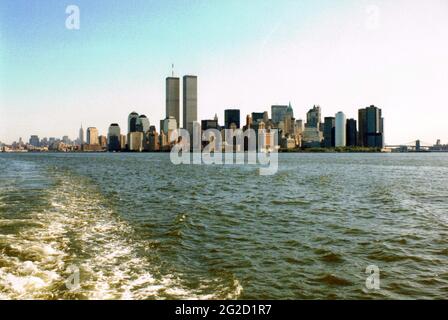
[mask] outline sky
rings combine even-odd
[[[77,137],[80,125],[97,127],[105,136],[110,123],[119,123],[123,132],[127,130],[127,115],[133,111],[147,115],[151,123],[159,127],[159,120],[165,117],[165,77],[171,75],[172,63],[176,77],[191,74],[198,75],[198,119],[208,119],[217,114],[222,125],[225,108],[240,108],[243,123],[246,114],[257,111],[270,111],[270,105],[291,103],[296,118],[306,119],[306,112],[315,104],[321,105],[325,117],[342,110],[348,118],[357,118],[357,109],[373,105],[380,107],[385,118],[386,144],[403,144],[417,139],[434,144],[437,138],[448,144],[448,1],[444,0],[368,0],[290,0],[186,0],[182,1],[166,0],[0,0],[0,141],[10,143],[21,137],[27,142],[32,133],[44,137]],[[67,5],[77,5],[80,10],[80,30],[66,29]]]

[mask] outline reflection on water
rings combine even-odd
[[[0,298],[63,299],[215,299],[240,299],[393,298],[445,298],[448,291],[448,154],[280,154],[278,174],[271,176],[259,176],[256,166],[225,166],[171,165],[168,154],[1,154],[0,160]],[[372,291],[365,288],[367,265],[377,265],[381,273],[381,290]],[[69,291],[65,283],[70,274],[70,265],[80,268],[80,289]]]

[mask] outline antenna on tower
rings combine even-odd
[[[174,77],[174,64],[172,64],[172,77]]]

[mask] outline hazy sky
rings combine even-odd
[[[224,108],[240,108],[243,123],[248,112],[269,110],[272,104],[286,104],[291,101],[296,118],[305,118],[306,111],[315,104],[321,104],[324,116],[334,115],[338,111],[344,111],[348,117],[357,117],[357,109],[373,104],[382,108],[385,119],[386,144],[404,143],[419,138],[430,143],[439,138],[448,144],[448,1],[393,0],[383,1],[341,0],[337,1],[221,0],[193,1],[52,0],[0,0],[0,141],[9,143],[21,137],[27,141],[32,133],[44,137],[68,135],[75,139],[80,125],[98,127],[100,134],[106,134],[109,123],[118,122],[123,131],[127,130],[126,119],[131,110],[144,114],[158,127],[165,112],[165,77],[171,74],[171,63],[175,64],[175,75],[198,74],[198,119],[212,118],[216,112],[222,125]],[[72,3],[80,7],[80,30],[67,30],[65,8]]]

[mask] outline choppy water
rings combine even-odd
[[[278,174],[271,176],[259,176],[255,166],[175,166],[170,163],[168,154],[0,154],[0,298],[9,299],[167,299],[182,298],[205,299],[260,299],[429,298],[448,298],[448,154],[280,154]],[[380,268],[380,291],[365,289],[366,267],[373,264]],[[80,289],[73,291],[66,289],[65,281],[70,274],[69,265],[80,268]]]

